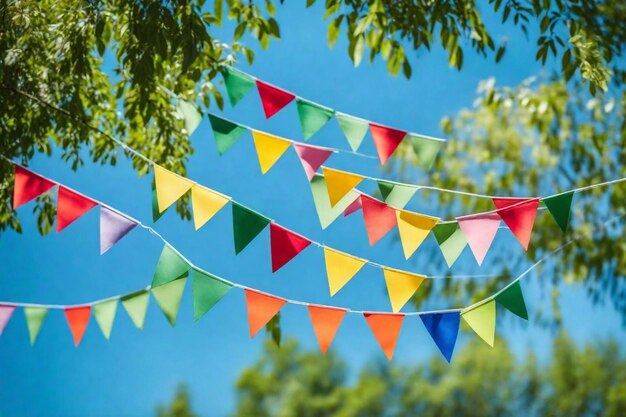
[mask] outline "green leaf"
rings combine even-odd
[[[337,40],[340,33],[340,26],[344,16],[340,15],[332,21],[328,28],[327,37],[330,48],[334,46]]]
[[[222,22],[223,8],[223,0],[214,0],[214,15],[218,26],[221,26]]]
[[[364,49],[364,42],[365,44],[364,36],[359,36],[356,41],[354,49],[353,56],[354,66],[357,67],[359,66],[362,60]]]

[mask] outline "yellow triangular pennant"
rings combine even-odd
[[[154,174],[159,212],[163,212],[164,211],[186,193],[194,184],[193,182],[170,171],[158,165],[154,165]]]
[[[393,311],[395,313],[399,312],[409,299],[410,299],[420,286],[426,277],[422,275],[414,274],[404,271],[387,268],[383,268],[384,275]]]
[[[194,218],[194,224],[196,231],[200,228],[228,203],[230,200],[226,197],[214,191],[199,185],[195,185],[191,188],[192,198],[192,206]]]
[[[364,265],[365,261],[326,247],[324,247],[325,262],[330,292],[331,296],[335,295]]]
[[[252,130],[252,133],[260,167],[263,174],[267,173],[269,170],[287,150],[292,143],[288,141],[262,132]]]
[[[338,203],[342,198],[362,181],[364,177],[353,173],[322,167],[323,174],[326,182],[331,207]]]
[[[407,259],[414,253],[428,235],[432,228],[439,222],[439,218],[429,216],[408,211],[401,210],[397,210],[396,213],[398,227],[401,241],[405,257]]]
[[[461,313],[461,315],[466,323],[474,330],[476,334],[480,337],[493,348],[495,336],[496,308],[496,304],[494,300],[492,300],[475,308]]]

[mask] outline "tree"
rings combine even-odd
[[[190,396],[187,389],[184,385],[180,385],[177,389],[171,404],[167,407],[161,406],[157,407],[157,417],[197,417],[197,415],[192,411],[191,406]]]

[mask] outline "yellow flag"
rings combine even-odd
[[[428,235],[431,229],[439,222],[439,218],[429,216],[408,211],[401,210],[397,210],[396,213],[398,227],[401,241],[405,257],[407,259],[415,252]]]
[[[473,309],[465,312],[462,312],[461,315],[466,323],[474,330],[476,334],[480,337],[493,348],[495,336],[496,308],[495,300],[492,300]]]
[[[403,271],[387,268],[383,268],[384,275],[391,304],[394,313],[399,312],[409,299],[410,299],[420,286],[426,277],[422,275],[414,274]]]
[[[362,181],[364,177],[353,173],[322,167],[322,169],[325,179],[331,207],[337,204],[342,198]]]
[[[252,130],[252,134],[261,170],[263,174],[267,173],[269,170],[287,150],[292,143],[288,141],[262,132]]]
[[[330,292],[331,296],[335,295],[364,265],[365,261],[326,247],[324,248],[325,261]]]
[[[201,227],[226,205],[230,200],[222,195],[199,185],[195,185],[191,188],[192,200],[192,205],[195,229],[197,230]]]
[[[193,182],[170,171],[158,165],[154,165],[154,174],[158,205],[160,213],[164,211],[186,193],[194,184]]]

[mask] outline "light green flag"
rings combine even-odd
[[[216,278],[209,274],[193,269],[191,274],[192,278],[193,303],[194,307],[194,320],[198,320],[229,292],[232,286]]]
[[[105,338],[109,340],[111,332],[117,309],[119,299],[114,299],[99,303],[93,306],[93,313],[98,324]]]
[[[439,140],[426,137],[409,132],[408,137],[419,162],[424,169],[430,169],[438,153],[445,142]]]
[[[187,278],[182,278],[152,289],[152,293],[160,308],[172,326],[174,326],[176,321]]]
[[[252,78],[245,74],[227,67],[222,72],[228,96],[232,106],[234,107],[247,93],[255,84],[255,82]]]
[[[397,209],[403,209],[417,191],[417,188],[410,187],[392,182],[382,180],[378,180],[377,183],[384,200],[387,204]]]
[[[338,216],[342,214],[345,210],[359,195],[356,191],[352,190],[347,193],[336,205],[331,207],[325,179],[322,175],[316,174],[312,179],[310,184],[315,206],[320,222],[322,229],[326,229]]]
[[[432,230],[448,266],[451,267],[459,257],[466,246],[467,242],[457,222],[451,223],[441,223],[436,225]]]
[[[296,101],[298,113],[304,139],[307,140],[311,137],[329,121],[334,114],[334,110],[299,98]]]
[[[220,156],[230,149],[247,129],[244,127],[209,113],[209,119],[212,129],[218,152]]]
[[[134,324],[139,330],[143,329],[144,323],[149,301],[149,296],[150,294],[148,290],[141,290],[122,297],[121,302]]]
[[[182,99],[177,99],[177,111],[180,116],[184,120],[185,124],[185,128],[189,136],[195,131],[199,124],[202,118],[202,114],[198,111],[194,105]]]
[[[152,287],[156,287],[162,285],[180,278],[188,272],[191,266],[177,253],[172,249],[169,245],[165,244],[156,267],[152,283]]]
[[[24,313],[26,318],[27,326],[30,338],[31,345],[34,345],[43,323],[47,315],[48,311],[46,308],[40,307],[24,307]]]
[[[492,300],[470,310],[462,312],[461,316],[464,320],[475,332],[481,338],[492,347],[494,346],[495,336],[496,314],[495,301]]]
[[[369,124],[367,121],[349,116],[341,113],[336,113],[335,115],[340,127],[347,139],[353,151],[356,152],[360,146],[369,128]]]

